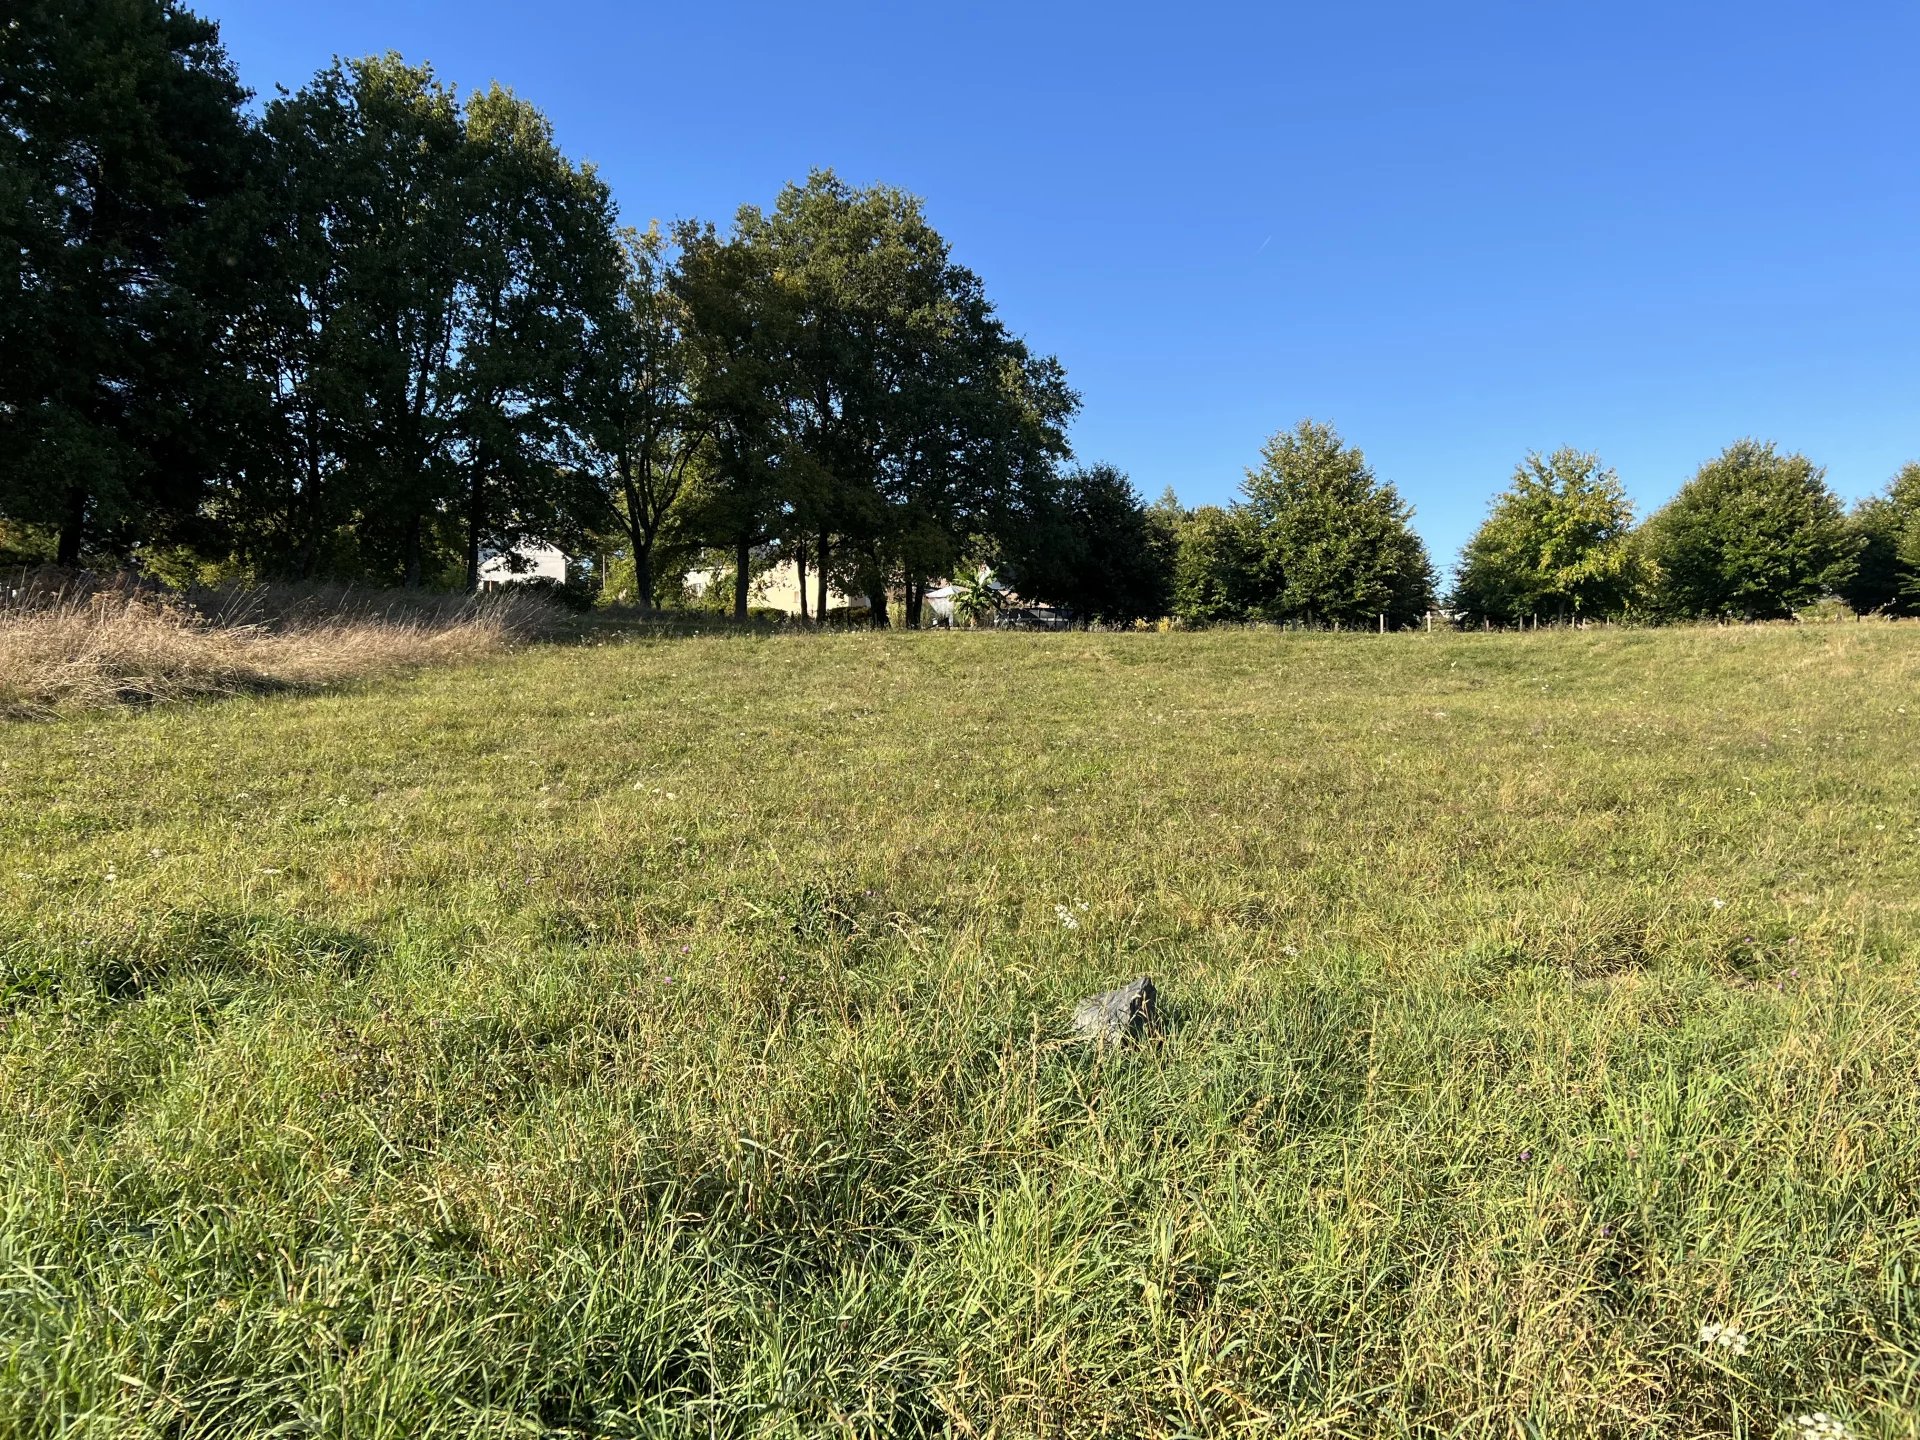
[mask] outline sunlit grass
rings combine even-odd
[[[1920,1436],[1920,1032],[1920,632],[1856,626],[1489,636],[865,635],[652,639],[526,652],[314,698],[266,698],[0,727],[0,1206],[0,1435],[846,1434],[1769,1435],[1819,1409],[1864,1437]],[[1109,1054],[1067,1039],[1073,1002],[1144,971],[1161,987],[1165,1040]]]

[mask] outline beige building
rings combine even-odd
[[[751,609],[765,609],[796,617],[803,613],[797,567],[792,561],[784,561],[755,577],[750,590],[749,605]],[[829,614],[838,611],[865,612],[871,607],[866,596],[848,596],[830,585],[827,596]],[[710,570],[693,570],[687,574],[687,586],[697,596],[705,594],[707,587],[717,580],[724,584],[730,583],[730,572],[723,574]],[[807,593],[804,613],[813,616],[818,593],[818,576],[810,571],[807,577]]]

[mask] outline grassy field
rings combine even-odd
[[[1036,1435],[1783,1436],[1920,1434],[1920,629],[1854,626],[1479,636],[933,634],[660,638],[538,649],[316,696],[279,696],[0,726],[0,1436]],[[1145,971],[1160,985],[1170,1027],[1161,1041],[1105,1052],[1064,1038],[1074,1001]]]

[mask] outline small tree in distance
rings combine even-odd
[[[1202,625],[1239,622],[1248,619],[1249,568],[1247,558],[1247,527],[1236,514],[1217,506],[1201,506],[1186,516],[1178,530],[1172,590],[1172,615],[1186,625]]]
[[[1634,583],[1633,509],[1615,473],[1592,454],[1564,447],[1547,456],[1531,452],[1516,468],[1508,489],[1495,498],[1487,517],[1464,550],[1451,602],[1464,621],[1512,624],[1543,615],[1559,619],[1617,614],[1627,607]]]
[[[1815,600],[1842,591],[1854,577],[1861,540],[1849,528],[1838,501],[1825,482],[1825,471],[1800,454],[1780,454],[1773,444],[1742,439],[1708,462],[1644,528],[1644,554],[1652,567],[1655,608],[1667,618],[1781,619]]]
[[[1264,446],[1260,468],[1247,472],[1238,513],[1246,527],[1252,609],[1255,617],[1285,623],[1367,626],[1383,615],[1394,628],[1417,623],[1434,602],[1434,572],[1422,541],[1411,527],[1412,511],[1391,483],[1378,480],[1359,450],[1348,446],[1330,425],[1304,419],[1293,430],[1277,433]]]

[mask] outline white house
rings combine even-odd
[[[501,554],[490,555],[483,560],[478,570],[479,587],[483,592],[507,585],[545,579],[564,586],[567,579],[567,559],[564,553],[553,546],[536,544]]]

